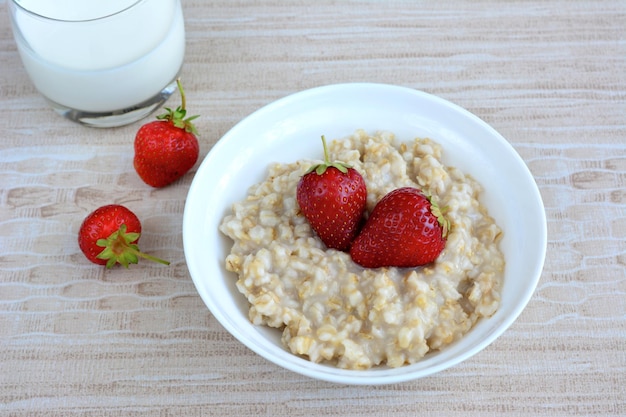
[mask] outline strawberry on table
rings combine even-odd
[[[100,207],[86,217],[80,227],[78,235],[78,241],[80,249],[91,262],[111,268],[118,263],[127,268],[132,263],[137,263],[139,257],[167,265],[170,263],[157,258],[140,252],[137,243],[141,233],[141,223],[137,216],[129,209],[120,205],[113,204]]]
[[[137,132],[134,143],[134,168],[143,181],[149,185],[158,188],[163,187],[177,180],[192,168],[198,159],[199,151],[199,145],[196,137],[197,133],[192,121],[199,116],[186,117],[186,107],[185,95],[181,83],[177,80],[178,87],[181,95],[182,104],[175,110],[166,107],[167,113],[157,116],[157,120],[143,125]]]
[[[377,203],[362,230],[353,243],[350,250],[351,257],[359,265],[370,268],[387,267],[415,267],[432,263],[439,255],[445,246],[449,225],[438,206],[418,189],[410,187],[403,187],[390,192]]]
[[[322,140],[324,151],[324,163],[312,166],[300,180],[297,186],[297,201],[301,211],[313,229],[328,248],[344,251],[348,250],[360,227],[366,203],[367,192],[365,183],[362,177],[355,169],[344,163],[336,161],[331,163],[325,139],[322,135]]]

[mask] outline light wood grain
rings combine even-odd
[[[197,294],[185,265],[181,234],[185,198],[195,170],[172,186],[157,191],[143,184],[132,168],[132,143],[138,124],[107,130],[88,129],[66,121],[52,112],[30,83],[20,63],[6,13],[0,13],[0,327],[0,416],[15,416],[353,416],[478,415],[491,416],[626,416],[626,28],[625,1],[517,1],[383,2],[219,1],[183,0],[188,42],[183,77],[190,107],[198,114],[202,158],[229,128],[262,105],[299,90],[337,82],[368,81],[402,85],[433,93],[463,106],[491,124],[511,142],[535,176],[547,210],[549,241],[545,269],[534,297],[511,329],[480,354],[453,368],[421,380],[383,387],[350,387],[314,381],[274,366],[236,342],[212,317]],[[170,268],[143,262],[129,269],[105,270],[88,263],[79,251],[75,236],[82,219],[97,206],[114,202],[125,204],[139,215],[144,225],[143,249],[172,262]]]

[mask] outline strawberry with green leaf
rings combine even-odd
[[[412,187],[403,187],[392,191],[386,195],[376,204],[362,230],[353,243],[350,250],[350,254],[354,262],[364,267],[370,268],[387,267],[416,267],[428,264],[436,260],[445,247],[450,224],[436,204],[420,190]]]
[[[127,268],[132,264],[137,264],[140,257],[169,266],[169,262],[141,252],[137,244],[141,234],[141,224],[137,216],[131,210],[121,205],[113,204],[100,207],[86,217],[80,227],[78,235],[78,243],[81,250],[91,262],[111,268],[116,264],[120,264]]]
[[[166,186],[180,178],[192,168],[198,159],[199,151],[199,146],[196,129],[192,122],[197,116],[187,117],[185,94],[179,79],[177,82],[183,104],[174,110],[166,108],[167,113],[157,116],[157,120],[143,125],[137,132],[134,143],[134,149],[135,153],[133,163],[136,171],[143,181],[149,185],[158,188]]]
[[[324,162],[311,167],[300,180],[297,186],[297,201],[301,211],[313,229],[328,248],[344,251],[348,250],[360,227],[366,203],[367,194],[365,182],[360,174],[349,165],[338,161],[331,162],[324,135],[322,139],[324,151]]]

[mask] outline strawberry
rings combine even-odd
[[[137,132],[134,143],[134,168],[143,181],[149,185],[158,188],[163,187],[177,180],[192,168],[198,159],[199,151],[199,145],[196,136],[197,132],[191,121],[200,116],[193,116],[186,118],[185,96],[181,83],[177,80],[178,86],[181,96],[182,104],[174,111],[169,108],[165,109],[167,113],[157,116],[157,120],[143,125]]]
[[[386,195],[377,203],[362,230],[353,243],[350,252],[352,259],[361,266],[370,268],[387,267],[415,267],[432,263],[439,255],[445,246],[449,224],[447,220],[443,217],[442,212],[429,198],[416,188],[404,187],[392,191]]]
[[[367,194],[365,182],[362,177],[355,169],[344,163],[336,161],[330,162],[325,137],[321,136],[324,150],[324,162],[313,166],[302,176],[297,186],[297,201],[301,211],[313,229],[328,248],[345,251],[349,248],[359,229],[365,207]]]
[[[138,262],[138,256],[169,266],[168,262],[140,252],[137,244],[141,231],[141,224],[138,218],[134,213],[124,206],[112,204],[100,207],[86,217],[80,227],[78,235],[78,241],[80,249],[91,262],[111,268],[118,263],[128,268],[129,264]]]

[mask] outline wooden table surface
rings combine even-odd
[[[183,0],[187,34],[186,58],[182,74],[190,110],[203,116],[198,121],[202,159],[225,132],[257,108],[302,89],[335,83],[361,81],[400,85],[432,93],[464,107],[486,121],[510,141],[532,172],[543,196],[548,222],[548,250],[543,274],[532,300],[511,328],[485,350],[460,365],[424,379],[388,386],[344,386],[312,380],[274,366],[239,343],[217,323],[198,296],[185,264],[181,233],[185,197],[197,166],[174,185],[156,191],[143,183],[132,168],[132,143],[139,124],[104,130],[75,125],[50,110],[23,70],[10,29],[6,0],[0,0],[0,261],[0,416],[358,416],[473,415],[496,416],[626,415],[626,3],[622,1],[449,1],[445,2],[373,1],[225,1]],[[76,235],[82,219],[99,205],[121,203],[135,211],[144,223],[143,249],[173,262],[169,268],[143,261],[129,269],[106,270],[88,262],[78,250]]]

